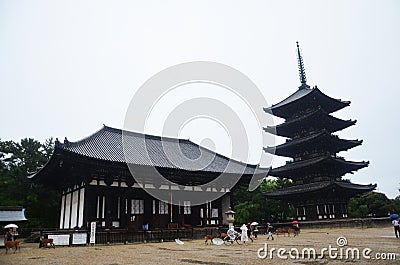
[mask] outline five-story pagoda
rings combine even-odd
[[[321,92],[316,86],[311,88],[307,84],[304,66],[298,43],[297,42],[298,62],[301,85],[297,91],[279,103],[264,109],[266,112],[284,119],[283,123],[278,125],[264,128],[265,132],[288,138],[285,143],[277,146],[263,148],[266,152],[280,156],[290,157],[294,160],[288,162],[283,166],[271,169],[269,175],[281,178],[288,178],[292,180],[292,185],[274,192],[266,193],[267,198],[287,201],[294,207],[296,218],[300,220],[313,220],[347,218],[347,204],[350,197],[376,189],[376,184],[362,185],[354,184],[347,180],[343,180],[342,176],[368,166],[369,162],[356,162],[348,161],[341,157],[337,156],[337,153],[361,145],[362,140],[350,140],[342,139],[333,134],[355,124],[354,120],[342,120],[330,114],[350,105],[350,102],[332,98]]]

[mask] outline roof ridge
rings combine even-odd
[[[67,140],[67,142],[64,141],[64,143],[60,142],[59,144],[60,148],[61,146],[64,150],[66,146],[67,147],[75,146],[79,144],[85,143],[86,142],[94,136],[98,134],[103,131],[106,126],[103,123],[103,127],[98,130],[95,132],[77,141],[72,142]],[[67,139],[66,136],[65,139]]]
[[[167,136],[158,135],[143,133],[140,132],[123,129],[116,128],[104,125],[102,126],[105,126],[101,129],[104,129],[122,134],[125,132],[132,135],[135,135],[147,137],[160,139],[167,140],[174,140],[185,141],[189,141],[190,143],[190,140],[182,138],[178,138]]]
[[[301,93],[305,93],[302,96],[297,98],[292,101],[293,102],[298,100],[304,96],[310,93],[314,90],[314,86],[313,88],[308,88],[308,87],[301,90],[297,90],[293,93],[279,102],[275,104],[273,104],[269,107],[268,108],[264,108],[265,112],[267,110],[271,110],[272,112],[272,108],[280,104],[285,101],[290,100],[288,99],[295,96],[295,94]],[[307,91],[307,93],[304,92]]]
[[[103,127],[98,130],[95,132],[79,140],[75,141],[70,141],[62,143],[60,141],[59,146],[64,147],[76,146],[76,145],[84,143],[91,139],[95,136],[99,134],[104,131],[108,131],[116,133],[122,135],[124,131],[131,135],[142,137],[149,138],[171,141],[177,141],[175,140],[182,141],[186,141],[191,142],[190,140],[186,139],[178,138],[163,136],[149,134],[132,131],[116,128],[108,126],[103,124]]]

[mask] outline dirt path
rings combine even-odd
[[[105,265],[140,264],[203,264],[207,265],[248,264],[349,264],[357,262],[357,264],[400,264],[400,239],[395,239],[392,227],[372,228],[365,229],[351,228],[333,229],[329,231],[321,229],[303,229],[299,237],[275,236],[275,240],[265,241],[266,236],[261,236],[253,243],[247,246],[234,245],[228,246],[205,245],[202,240],[185,241],[185,245],[179,245],[173,242],[105,246],[101,245],[81,247],[56,247],[56,249],[39,249],[37,244],[31,244],[23,243],[20,252],[5,255],[5,250],[0,248],[0,265],[43,265],[54,264]],[[356,248],[360,251],[360,260],[345,259],[345,252]],[[315,248],[318,259],[308,259],[309,255],[305,252],[306,258],[301,259],[301,253],[306,248]],[[396,260],[376,260],[375,256],[378,252],[387,256],[387,253],[395,253]],[[257,253],[259,249],[264,247],[267,242],[268,254],[265,259],[260,259]],[[338,237],[346,237],[347,245],[340,247],[336,244]],[[371,249],[371,253],[366,253],[372,258],[369,260],[363,257],[361,252],[366,248]],[[299,251],[300,259],[292,259],[288,254],[296,255],[296,251],[290,248],[295,248]],[[283,248],[286,252],[281,255],[287,259],[278,258],[278,248]],[[338,257],[334,258],[335,253],[340,254],[340,248],[343,252],[343,258]],[[269,254],[272,248],[275,248],[271,261]],[[339,250],[331,250],[331,256],[328,251],[330,246]],[[322,248],[328,248],[323,254],[321,258],[321,252]],[[263,250],[259,254],[264,255]],[[353,252],[349,252],[350,258]]]

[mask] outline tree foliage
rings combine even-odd
[[[8,141],[0,141],[0,202],[2,206],[22,206],[26,208],[26,215],[28,222],[22,224],[22,226],[29,227],[55,227],[59,216],[58,212],[59,194],[47,187],[32,184],[26,176],[35,172],[47,162],[53,152],[54,146],[54,142],[52,138],[48,139],[43,144],[38,141],[31,138],[24,138],[20,142]]]
[[[398,198],[394,199],[388,199],[386,195],[382,193],[372,191],[363,195],[352,198],[349,202],[348,207],[349,217],[368,217],[366,216],[374,217],[383,217],[387,216],[391,213],[400,213],[400,203],[399,205],[400,200]]]
[[[245,186],[240,186],[235,190],[233,196],[234,200],[235,219],[237,224],[247,223],[253,221],[264,223],[268,221],[272,222],[285,221],[290,220],[293,216],[294,212],[292,208],[289,204],[282,201],[266,199],[264,193],[274,191],[281,188],[291,182],[287,179],[263,179],[260,185],[256,190],[249,192]]]

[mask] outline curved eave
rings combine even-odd
[[[311,159],[295,162],[290,162],[282,166],[276,168],[272,168],[269,172],[269,175],[277,177],[283,177],[287,176],[291,173],[296,170],[301,169],[312,166],[325,160],[329,158],[325,156],[323,157],[319,157]]]
[[[339,139],[338,146],[335,152],[337,152],[346,151],[362,144],[363,142],[363,140],[351,140]]]
[[[274,115],[285,119],[293,115],[293,111],[301,109],[310,104],[305,104],[305,101],[319,101],[315,104],[324,108],[327,113],[331,113],[339,110],[345,107],[350,105],[350,101],[343,101],[339,99],[335,99],[326,95],[317,88],[316,87],[311,89],[307,88],[300,89],[298,90],[287,98],[276,104],[264,109],[265,112],[270,113]]]
[[[326,167],[337,168],[341,168],[341,176],[348,173],[352,173],[369,165],[368,161],[357,162],[351,161],[347,161],[343,159],[329,156],[321,157],[294,162],[288,163],[286,165],[276,168],[270,170],[269,175],[277,177],[286,177],[291,176],[297,172],[301,170],[308,169],[312,167],[316,170],[315,167],[316,165]]]
[[[293,138],[302,128],[307,129],[313,125],[318,127],[321,131],[325,129],[326,130],[331,133],[339,131],[349,127],[353,125],[358,121],[354,120],[344,120],[334,117],[330,115],[320,108],[308,114],[293,120],[285,122],[276,126],[268,126],[264,128],[266,132],[280,136],[291,138]]]
[[[268,147],[264,148],[264,151],[273,154],[280,156],[293,157],[296,153],[295,149],[299,149],[300,151],[304,151],[305,149],[301,147],[306,143],[309,143],[314,140],[326,134],[326,131],[321,131],[321,132],[313,134],[312,135],[287,141],[284,143],[280,145],[273,147]]]
[[[263,127],[263,130],[268,133],[275,135],[277,135],[276,130],[276,126],[266,126],[268,127]]]
[[[315,143],[324,144],[324,148],[331,153],[335,153],[347,150],[362,144],[363,140],[352,140],[340,139],[339,137],[332,135],[325,131],[323,131],[312,135],[288,141],[280,145],[273,147],[268,147],[264,148],[264,151],[274,155],[289,157],[293,157],[297,154],[299,154],[314,148]]]
[[[325,192],[330,189],[335,188],[352,193],[363,193],[368,192],[373,190],[378,186],[375,184],[368,184],[366,185],[350,183],[352,182],[341,181],[331,182],[327,181],[325,182],[319,182],[307,184],[297,185],[292,186],[275,191],[263,194],[268,198],[273,199],[283,198],[302,194],[307,193]]]
[[[56,163],[55,162],[58,153],[58,149],[57,144],[54,149],[53,153],[47,163],[37,171],[27,176],[27,178],[33,181],[35,181],[40,182],[49,170],[49,169],[53,168]]]
[[[350,105],[352,103],[349,101],[343,101],[340,99],[336,99],[329,96],[325,94],[317,88],[315,88],[314,91],[317,97],[319,97],[321,102],[321,106],[325,106],[326,105],[324,108],[327,113],[332,113],[337,111],[341,109]],[[330,104],[328,103],[329,101],[330,103]]]
[[[59,177],[59,170],[62,170],[62,163],[60,166],[60,161],[64,161],[63,153],[65,150],[61,148],[56,144],[52,155],[45,165],[36,172],[28,176],[28,180],[29,179],[34,182],[43,184],[44,183],[48,184],[49,185],[55,187],[59,186],[61,180],[63,179]]]

